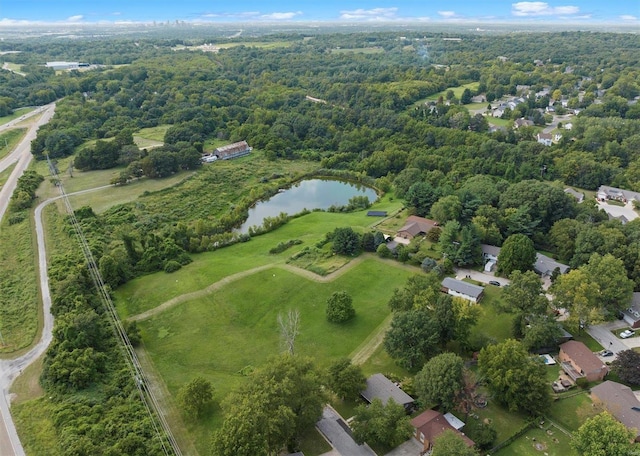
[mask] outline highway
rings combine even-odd
[[[39,205],[35,211],[36,230],[38,251],[40,284],[43,303],[44,324],[41,338],[35,346],[27,353],[15,359],[0,360],[0,456],[23,456],[25,453],[17,434],[9,409],[10,400],[9,389],[13,381],[22,371],[26,367],[41,355],[46,349],[51,341],[52,336],[53,318],[50,312],[51,299],[49,291],[43,228],[42,223],[42,209],[53,200],[50,199]],[[8,180],[0,191],[0,221],[4,215],[18,179],[28,166],[32,158],[30,151],[30,143],[36,136],[38,128],[49,121],[54,114],[55,104],[51,104],[33,112],[32,116],[44,111],[40,119],[31,126],[26,136],[12,152],[0,162],[0,171],[4,170],[17,161],[17,165],[12,172]],[[7,129],[5,125],[0,127],[0,131]],[[15,119],[19,122],[23,119]]]
[[[1,221],[7,209],[12,194],[17,184],[18,179],[28,167],[33,157],[30,151],[31,141],[36,138],[38,128],[48,122],[54,114],[55,104],[51,104],[33,112],[34,115],[42,111],[43,113],[39,120],[31,126],[29,130],[23,139],[13,151],[0,161],[0,172],[10,167],[13,163],[18,162],[7,181],[0,191],[0,219]],[[6,129],[6,124],[0,127],[0,132]]]

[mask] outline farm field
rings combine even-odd
[[[154,127],[144,128],[135,133],[133,136],[135,144],[141,149],[154,147],[158,147],[163,145],[164,137],[166,132],[172,125],[165,124]]]

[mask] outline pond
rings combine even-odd
[[[261,226],[266,217],[274,217],[283,212],[293,216],[305,209],[311,210],[316,209],[327,209],[332,206],[343,206],[348,204],[349,200],[355,196],[367,196],[370,202],[374,202],[378,198],[375,190],[361,185],[337,180],[311,179],[302,181],[287,189],[283,190],[268,200],[258,202],[254,207],[250,209],[248,218],[238,231],[246,234],[251,226]]]

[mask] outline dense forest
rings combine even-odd
[[[254,202],[304,175],[300,172],[280,174],[247,165],[242,178],[252,183],[252,195],[240,197],[231,209],[227,204],[203,204],[201,194],[213,185],[242,186],[213,168],[201,169],[200,155],[216,141],[246,141],[272,163],[305,162],[310,173],[346,176],[402,198],[414,214],[434,217],[442,226],[443,243],[458,246],[447,255],[456,266],[476,265],[480,242],[499,246],[512,235],[525,235],[576,269],[589,264],[594,253],[619,259],[635,289],[640,291],[640,222],[611,221],[590,201],[579,204],[563,191],[565,184],[592,191],[604,184],[640,191],[640,39],[637,35],[575,32],[489,36],[466,34],[459,40],[443,40],[450,34],[381,32],[377,33],[262,36],[260,40],[279,44],[263,48],[252,46],[251,39],[211,54],[176,49],[208,40],[120,39],[1,42],[0,49],[22,51],[8,56],[27,76],[0,71],[0,116],[25,105],[42,105],[59,99],[54,119],[40,130],[31,150],[37,159],[74,156],[74,166],[81,170],[120,168],[119,186],[141,177],[160,178],[184,170],[200,170],[179,186],[146,197],[143,202],[116,206],[98,215],[88,207],[76,211],[106,282],[113,288],[141,274],[177,268],[192,261],[190,255],[251,238],[234,234]],[[55,426],[61,438],[62,454],[157,454],[159,450],[132,392],[131,380],[125,374],[81,259],[71,254],[51,262],[55,321],[54,342],[46,355],[41,381],[46,391],[56,398]],[[505,119],[529,118],[545,124],[544,109],[557,101],[557,109],[578,110],[571,131],[550,147],[536,141],[534,128],[490,130],[486,117],[465,107],[473,96],[482,96],[484,106],[511,95],[523,98]],[[140,151],[133,143],[133,134],[141,129],[169,124],[162,147]],[[89,62],[100,66],[93,70],[56,73],[41,64],[51,59]],[[425,104],[424,99],[466,84],[475,84],[459,100],[451,93]],[[125,421],[136,422],[137,431],[123,439],[115,430]],[[79,393],[97,388],[96,403],[90,403]],[[113,427],[107,439],[100,430]]]

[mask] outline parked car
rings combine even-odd
[[[613,352],[609,350],[603,350],[600,354],[601,356],[606,357],[613,356]]]
[[[497,281],[493,280],[492,280],[488,282],[491,286],[492,285],[499,287],[501,286],[501,283]]]
[[[624,339],[629,338],[635,335],[635,331],[630,329],[626,330],[621,333],[620,332],[620,337]]]

